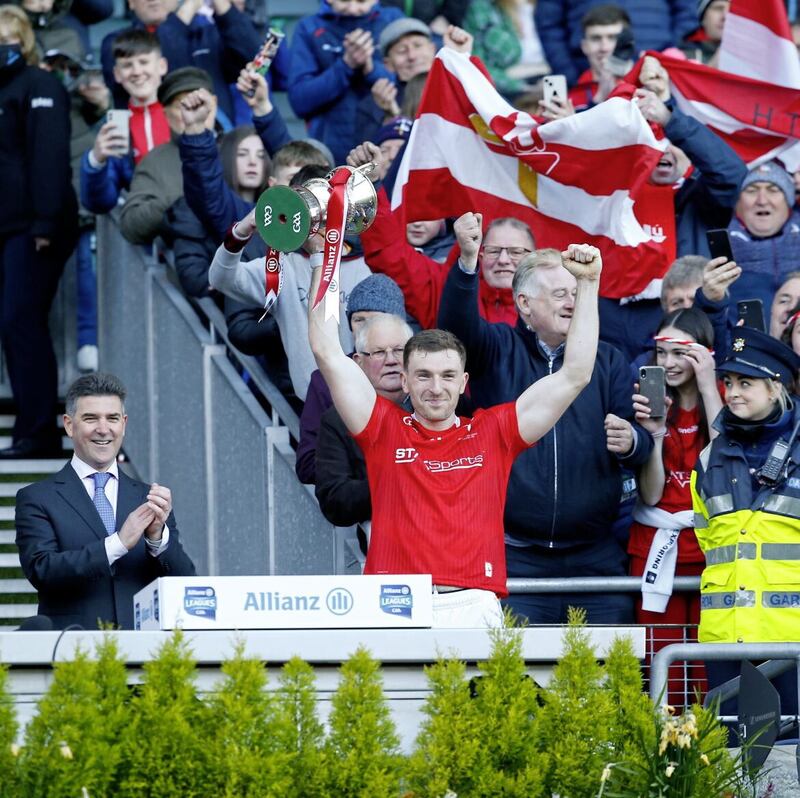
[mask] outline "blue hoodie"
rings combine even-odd
[[[349,151],[362,141],[357,125],[357,111],[360,100],[369,94],[373,84],[380,78],[394,79],[394,75],[384,68],[377,44],[381,31],[390,23],[405,16],[398,8],[383,8],[377,3],[363,16],[343,16],[334,12],[326,1],[322,0],[319,13],[302,19],[297,25],[292,41],[288,96],[295,113],[308,122],[308,135],[324,142],[332,151],[337,166],[343,164]],[[343,60],[343,42],[347,33],[359,28],[370,32],[376,45],[372,71],[365,75],[362,70],[351,69]]]

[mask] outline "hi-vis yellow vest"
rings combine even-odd
[[[787,479],[776,487],[753,490],[750,473],[741,446],[722,435],[703,450],[691,480],[696,536],[706,558],[706,566],[701,577],[701,617],[698,638],[699,642],[800,642],[800,466],[800,445],[793,446]]]

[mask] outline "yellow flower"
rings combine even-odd
[[[665,770],[665,774],[667,778],[670,778],[673,774],[678,764],[674,762],[670,762]]]
[[[706,766],[710,766],[710,761],[707,755],[707,754],[704,753],[700,755],[700,759]]]
[[[73,759],[73,754],[70,747],[66,742],[62,741],[59,745],[61,745],[59,749],[62,756],[66,759]]]
[[[19,754],[21,749],[19,745],[13,742],[10,746],[11,753],[13,757],[17,757]]]

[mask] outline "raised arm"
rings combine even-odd
[[[598,286],[602,265],[600,251],[593,246],[571,244],[566,252],[562,252],[562,262],[565,268],[577,278],[577,292],[574,311],[567,337],[563,365],[559,370],[535,382],[517,399],[516,408],[520,436],[531,445],[550,430],[570,404],[590,381],[596,356],[599,330],[598,311]]]
[[[348,430],[355,435],[363,431],[371,417],[377,396],[375,390],[360,367],[344,353],[340,342],[336,320],[332,318],[325,319],[325,299],[314,309],[314,302],[321,279],[322,240],[309,242],[306,247],[311,254],[312,278],[309,293],[309,343],[321,373],[330,389],[334,404]]]

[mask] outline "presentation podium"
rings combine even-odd
[[[380,662],[385,695],[405,751],[410,750],[423,716],[421,710],[430,690],[423,668],[445,656],[466,661],[468,674],[474,675],[491,650],[491,637],[486,629],[431,629],[431,597],[430,576],[394,576],[382,577],[174,577],[157,581],[137,595],[141,624],[175,624],[185,612],[182,629],[197,666],[197,687],[202,696],[212,693],[222,678],[221,665],[241,642],[247,656],[261,659],[268,665],[269,689],[277,689],[279,668],[295,655],[306,660],[314,670],[320,719],[327,720],[332,695],[338,683],[340,665],[361,645]],[[105,633],[115,638],[131,684],[142,681],[142,667],[173,634],[167,628],[135,631],[68,631],[0,632],[0,661],[9,666],[8,684],[21,727],[28,723],[52,680],[52,663],[72,659],[77,651],[92,651]],[[548,683],[554,664],[561,658],[564,627],[557,625],[521,629],[521,648],[530,675],[541,684]],[[591,643],[601,660],[616,637],[628,636],[638,659],[645,659],[645,627],[596,626],[587,628]],[[326,629],[311,626],[254,628],[250,624],[289,623],[285,616],[299,618],[316,612],[323,619],[323,604],[335,618]],[[225,608],[230,596],[235,596],[233,608],[247,614],[247,624],[232,628],[207,625],[233,623]],[[275,592],[280,599],[291,597],[292,608],[275,599]],[[227,580],[239,582],[235,591],[229,593]],[[207,611],[206,616],[185,611],[187,607]],[[384,586],[401,587],[400,593],[380,590]],[[355,618],[364,618],[362,628],[356,628]],[[246,611],[242,603],[255,605]],[[387,611],[398,606],[403,612]],[[194,592],[205,586],[205,594]]]
[[[432,626],[432,585],[430,575],[349,575],[173,577],[159,578],[134,596],[134,628],[141,631],[181,628],[188,630],[259,629],[404,628],[423,628]]]

